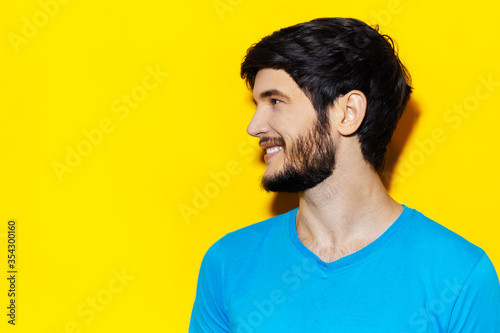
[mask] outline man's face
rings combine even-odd
[[[309,99],[285,71],[272,69],[261,69],[257,74],[253,90],[254,100],[257,106],[256,111],[247,129],[248,134],[260,138],[260,146],[266,150],[265,160],[267,167],[262,179],[262,185],[267,191],[282,192],[302,192],[317,185],[332,174],[335,162],[335,149],[328,124],[322,124],[318,122],[316,113]]]

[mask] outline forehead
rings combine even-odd
[[[264,92],[272,90],[278,90],[283,92],[293,98],[295,95],[299,95],[303,92],[293,79],[285,70],[269,69],[268,68],[259,70],[256,76],[254,85],[253,92],[254,97],[258,97]]]

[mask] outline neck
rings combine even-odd
[[[354,252],[366,246],[380,236],[397,218],[401,214],[403,207],[393,200],[386,191],[377,173],[367,165],[338,167],[330,177],[315,187],[299,194],[299,209],[296,222],[297,234],[304,245],[326,262],[330,262]]]

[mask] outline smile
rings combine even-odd
[[[274,147],[266,149],[266,153],[269,154],[277,152],[283,149],[283,147],[279,146],[278,147]]]
[[[264,155],[264,159],[266,162],[271,158],[280,152],[284,148],[281,146],[274,146],[276,147],[267,148],[266,151],[266,155]]]

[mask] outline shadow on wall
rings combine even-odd
[[[387,190],[390,190],[397,163],[402,152],[408,140],[418,121],[420,115],[420,111],[417,104],[411,99],[410,99],[393,135],[392,139],[388,147],[388,152],[387,152],[385,169],[381,178]]]
[[[414,129],[420,115],[420,112],[416,103],[411,99],[410,99],[393,135],[391,142],[388,147],[388,150],[386,158],[386,165],[381,178],[384,185],[388,191],[390,190],[394,172],[400,155],[402,152],[411,134]],[[298,193],[276,193],[269,207],[272,215],[279,215],[298,207],[299,203]],[[263,161],[263,157],[262,155],[261,161]]]

